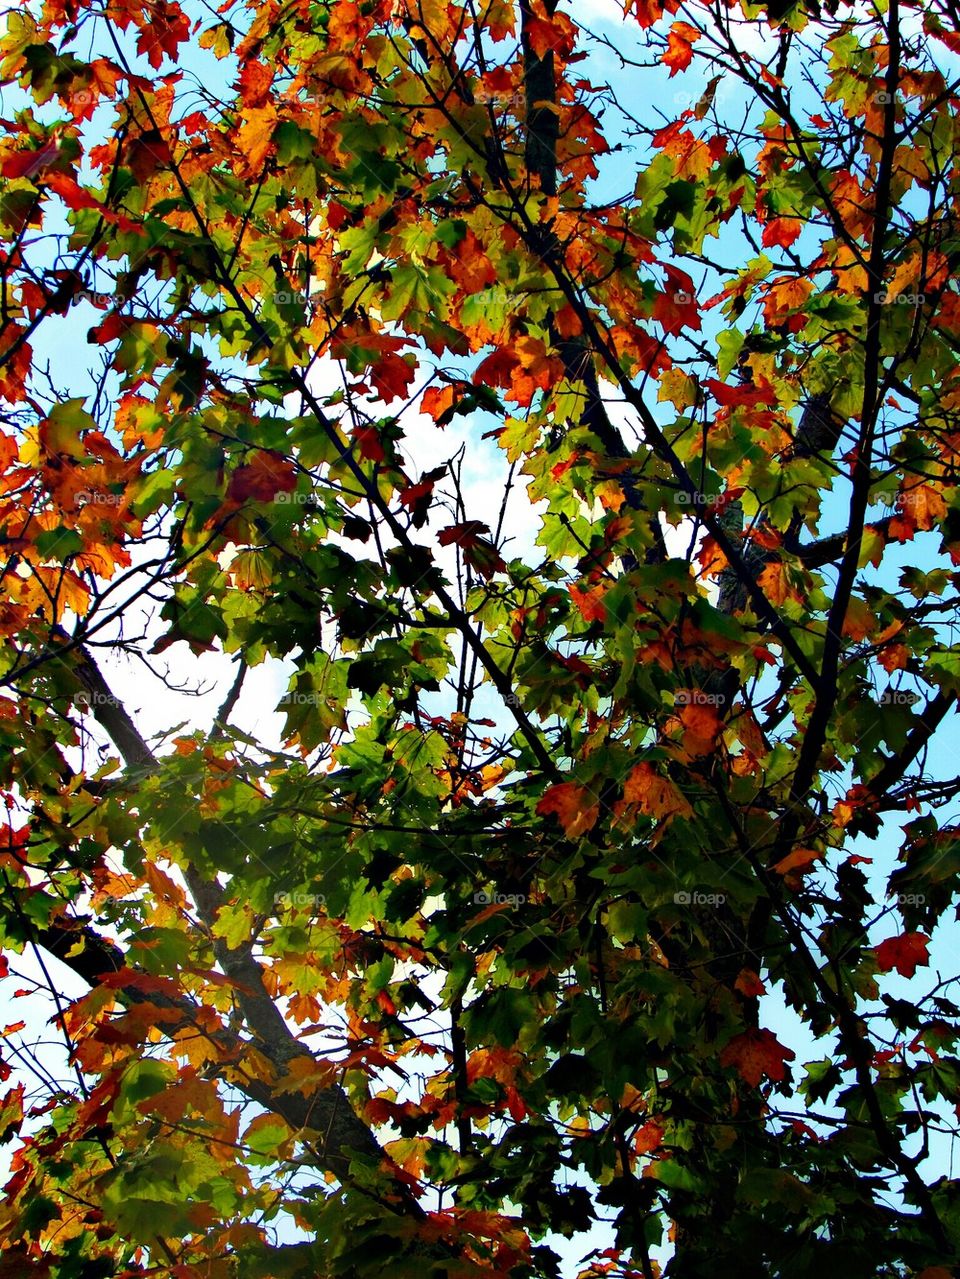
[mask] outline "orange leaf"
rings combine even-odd
[[[763,590],[771,604],[775,606],[780,606],[790,597],[795,594],[790,578],[788,569],[781,562],[774,562],[765,566],[757,578],[758,584]]]
[[[665,1133],[664,1127],[655,1120],[651,1119],[644,1123],[637,1131],[634,1137],[634,1147],[637,1154],[647,1154],[659,1148],[662,1144]]]
[[[448,384],[441,387],[429,387],[424,391],[421,401],[421,411],[433,418],[436,423],[452,406],[454,398],[454,389],[453,385]]]
[[[536,811],[539,816],[556,815],[568,838],[577,838],[592,829],[599,816],[599,802],[588,803],[593,797],[592,792],[574,782],[564,782],[553,786],[547,791],[538,803]]]
[[[266,64],[256,61],[251,61],[246,63],[240,75],[239,84],[241,99],[245,108],[258,108],[263,106],[267,100],[274,75],[274,68]]]
[[[711,706],[693,703],[683,706],[678,715],[683,727],[683,747],[691,758],[699,758],[710,753],[714,748],[723,726],[715,708]]]
[[[576,584],[569,586],[570,595],[585,621],[589,622],[598,621],[602,623],[606,621],[606,611],[602,600],[606,590],[599,586],[587,590]]]
[[[824,854],[815,850],[801,848],[796,849],[774,865],[774,869],[781,875],[785,875],[793,871],[809,869],[815,861],[822,858]]]
[[[688,801],[673,783],[659,774],[651,763],[640,763],[632,770],[625,783],[623,799],[617,813],[625,807],[639,807],[642,812],[657,819],[670,818],[680,815],[686,817],[692,815],[692,809]]]
[[[684,22],[675,22],[672,27],[668,36],[668,48],[662,59],[663,63],[669,67],[671,77],[679,71],[684,70],[689,66],[692,59],[693,43],[702,34],[699,29]]]
[[[929,961],[928,949],[929,937],[921,933],[906,933],[900,936],[888,939],[874,948],[874,952],[878,967],[881,972],[888,972],[894,969],[902,976],[909,978],[913,976],[918,966],[926,966]]]

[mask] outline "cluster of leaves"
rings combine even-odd
[[[806,1276],[827,1265],[857,1277],[947,1274],[960,1253],[958,1184],[936,1162],[960,1114],[960,1013],[933,962],[960,883],[953,772],[937,753],[960,692],[956,631],[960,557],[960,195],[956,10],[949,1],[820,6],[630,0],[614,38],[549,0],[261,0],[192,9],[186,0],[43,0],[7,14],[0,74],[17,106],[0,145],[0,536],[4,544],[0,719],[7,818],[0,860],[3,944],[36,955],[45,981],[17,992],[41,1010],[51,952],[90,988],[54,1008],[72,1074],[34,1097],[17,1081],[4,1098],[2,1132],[15,1148],[0,1234],[0,1276],[226,1279],[558,1273],[554,1243],[605,1222],[611,1238],[583,1276]],[[220,654],[236,668],[215,724],[149,745],[97,663],[112,651],[159,664]],[[272,662],[289,676],[281,744],[241,731],[245,671]],[[588,74],[611,49],[632,79],[707,86],[644,120]],[[500,514],[472,497],[463,457],[503,477]],[[50,361],[87,324],[92,371]],[[508,534],[518,504],[537,541],[514,555]]]

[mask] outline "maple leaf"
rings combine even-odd
[[[663,63],[669,67],[671,77],[689,66],[692,59],[693,44],[702,34],[699,29],[685,22],[675,22],[672,26],[668,35],[668,47],[662,59]]]
[[[412,511],[412,522],[415,528],[422,528],[426,522],[436,483],[446,472],[445,465],[423,475],[417,483],[409,484],[400,491],[399,502]]]
[[[248,501],[271,502],[279,492],[290,492],[296,487],[297,473],[294,464],[280,454],[272,450],[257,450],[249,463],[240,466],[232,473],[227,495],[229,500],[241,503]]]
[[[692,815],[692,808],[684,796],[670,780],[662,776],[652,764],[644,762],[634,766],[626,780],[622,799],[617,811],[634,807],[646,814],[657,819],[665,819],[681,816],[687,817]]]
[[[747,1084],[757,1087],[764,1076],[778,1082],[786,1079],[787,1063],[795,1059],[795,1052],[781,1044],[770,1030],[752,1028],[743,1033],[735,1036],[720,1051],[719,1060],[722,1065],[734,1067]]]
[[[668,334],[679,334],[684,327],[695,329],[701,329],[701,320],[694,293],[693,281],[687,273],[668,265],[664,269],[668,282],[667,288],[656,296],[653,311],[653,318],[659,322]]]
[[[415,359],[411,354],[405,357],[392,353],[388,353],[375,364],[371,365],[370,378],[378,393],[386,404],[396,399],[405,397],[416,375],[416,366]]]
[[[874,947],[874,953],[879,970],[884,973],[895,969],[901,976],[909,978],[913,976],[918,966],[926,966],[929,962],[928,946],[930,938],[922,933],[907,933],[888,939]]]
[[[655,1119],[649,1119],[639,1127],[634,1137],[634,1148],[637,1154],[648,1154],[662,1147],[666,1127]]]
[[[541,816],[556,815],[568,838],[577,838],[593,828],[599,818],[599,803],[591,791],[573,782],[564,782],[552,786],[537,803],[536,813]]]
[[[762,243],[764,247],[778,246],[786,248],[793,244],[799,237],[803,229],[803,223],[800,219],[792,217],[777,217],[772,219],[766,224],[762,236]]]
[[[467,550],[474,545],[481,539],[481,534],[489,531],[489,525],[480,521],[472,520],[448,526],[439,532],[437,538],[439,545],[444,546],[456,544]]]
[[[777,873],[785,876],[794,872],[810,870],[816,861],[823,859],[824,854],[816,850],[799,848],[794,850],[775,864],[773,868]]]
[[[590,622],[605,622],[607,616],[603,598],[606,592],[606,588],[600,585],[589,588],[585,588],[577,584],[571,584],[568,589],[571,597],[585,621]]]
[[[624,0],[624,12],[635,17],[640,27],[645,29],[653,25],[666,13],[675,13],[679,7],[679,0]]]
[[[380,435],[376,427],[370,426],[357,428],[352,432],[352,437],[359,447],[360,455],[367,460],[377,463],[385,461],[386,457]]]
[[[734,984],[735,989],[748,998],[758,997],[766,993],[766,987],[754,970],[743,968],[739,974]]]
[[[445,425],[449,419],[455,396],[455,387],[451,384],[446,384],[440,387],[428,387],[422,395],[420,405],[422,412],[433,418],[438,425]]]
[[[274,76],[274,68],[256,60],[250,60],[243,65],[239,80],[240,96],[246,108],[261,108],[267,101]]]
[[[150,65],[156,69],[161,67],[164,52],[171,58],[176,58],[180,44],[186,41],[190,34],[190,22],[178,4],[168,0],[154,0],[149,7],[149,22],[144,24],[137,38],[137,53],[147,56]]]
[[[682,741],[684,749],[691,758],[701,758],[716,749],[717,740],[723,729],[723,724],[714,706],[696,703],[682,706],[678,715],[683,731]]]

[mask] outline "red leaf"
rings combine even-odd
[[[95,208],[102,208],[101,203],[95,199],[69,175],[61,172],[49,173],[45,180],[46,185],[64,200],[68,208],[75,210]]]
[[[661,324],[667,333],[677,334],[685,327],[699,330],[701,326],[699,310],[695,298],[693,281],[688,274],[674,267],[666,266],[665,271],[668,281],[666,289],[658,294],[653,307],[653,318]]]
[[[387,354],[377,363],[371,366],[370,377],[382,400],[388,403],[405,395],[415,376],[415,368],[414,363],[396,354]]]
[[[53,162],[59,154],[60,147],[57,139],[51,139],[39,150],[17,152],[5,158],[0,167],[0,175],[6,178],[15,179],[25,177],[32,178],[44,168]]]
[[[888,939],[874,948],[874,952],[878,967],[881,972],[888,972],[894,969],[902,976],[909,978],[913,976],[918,966],[926,966],[929,962],[928,947],[929,937],[921,933],[906,933],[900,936]]]
[[[766,988],[755,971],[743,968],[735,981],[735,989],[748,998],[758,997],[766,992]]]
[[[347,219],[348,215],[348,210],[342,205],[335,201],[329,201],[326,207],[326,216],[327,224],[332,230],[338,231]]]
[[[182,992],[179,986],[169,978],[161,977],[128,968],[123,968],[103,975],[98,978],[98,984],[108,989],[123,989],[132,988],[146,994],[163,994],[176,998],[181,997]]]
[[[777,403],[777,394],[767,381],[761,381],[759,385],[753,386],[748,384],[728,385],[715,379],[706,379],[706,386],[720,405],[724,407],[751,407],[758,406],[775,407]]]
[[[732,1038],[721,1051],[719,1059],[722,1066],[733,1066],[748,1085],[756,1087],[764,1075],[775,1081],[782,1081],[786,1075],[786,1063],[793,1060],[796,1054],[777,1040],[773,1033],[765,1029],[751,1029]]]
[[[484,359],[477,368],[473,376],[474,385],[483,385],[507,387],[511,384],[512,375],[518,364],[518,356],[504,346],[497,349]]]
[[[399,499],[400,503],[410,509],[414,508],[433,493],[435,485],[432,481],[422,480],[417,483],[409,485],[400,492]]]
[[[476,544],[482,532],[489,532],[489,526],[483,522],[473,520],[452,525],[440,531],[437,538],[439,545],[444,546],[456,544],[463,548],[468,549]]]
[[[258,450],[249,464],[238,467],[231,477],[228,492],[228,498],[241,503],[250,500],[261,502],[271,501],[279,492],[289,492],[296,487],[296,471],[294,465],[280,454],[271,450]]]
[[[353,438],[358,445],[361,456],[367,460],[379,463],[384,461],[386,456],[378,433],[375,427],[368,426],[356,429],[353,433]]]
[[[648,28],[656,23],[665,12],[674,13],[679,6],[678,0],[627,0],[624,6],[626,14],[634,16],[641,28]]]
[[[762,237],[762,243],[765,248],[775,245],[788,248],[799,237],[804,225],[800,219],[789,217],[777,217],[768,222],[764,229]]]

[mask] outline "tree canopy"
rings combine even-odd
[[[5,993],[22,1001],[4,1035],[1,1135],[10,1161],[0,1231],[1,1279],[310,1279],[541,1278],[949,1278],[960,1257],[960,1186],[951,1157],[960,1114],[955,909],[960,880],[954,716],[960,684],[960,168],[960,14],[953,0],[628,1],[624,11],[562,0],[96,0],[29,0],[7,10],[0,48],[5,135],[0,143],[0,632],[1,941]],[[132,671],[163,731],[131,704]],[[263,718],[262,688],[278,688],[280,721]]]

